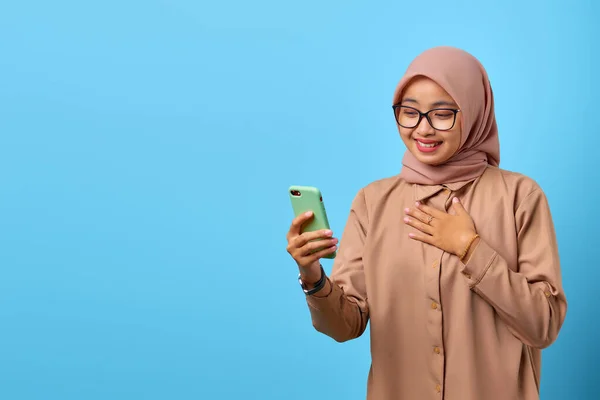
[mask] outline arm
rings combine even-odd
[[[523,200],[516,212],[516,218],[518,241],[518,272],[512,271],[505,260],[483,240],[479,240],[462,266],[462,271],[469,281],[471,289],[489,303],[508,326],[509,330],[526,345],[537,348],[546,348],[555,341],[565,318],[567,307],[566,298],[562,288],[560,264],[554,228],[547,200],[540,189],[536,189]]]
[[[331,275],[327,280],[324,288],[314,294],[306,297],[311,316],[313,325],[317,331],[329,336],[339,342],[347,341],[359,337],[365,330],[368,319],[368,309],[362,255],[366,234],[367,222],[367,214],[364,193],[362,189],[354,199],[350,212],[340,243],[339,250],[335,259]]]

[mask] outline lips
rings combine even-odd
[[[419,151],[426,153],[428,153],[436,151],[443,142],[443,141],[426,140],[420,139],[415,139],[416,144]]]
[[[427,141],[417,140],[417,141],[420,145],[424,147],[431,148],[438,146],[443,142],[439,141],[440,142],[432,141]]]

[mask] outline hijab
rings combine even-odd
[[[394,93],[393,104],[400,103],[403,91],[414,77],[423,76],[432,80],[442,87],[454,100],[459,106],[462,117],[462,135],[459,148],[453,156],[443,164],[434,166],[421,163],[408,149],[404,154],[400,176],[408,182],[426,185],[437,185],[472,180],[482,175],[488,165],[499,166],[500,154],[497,124],[495,119],[493,94],[487,73],[482,65],[474,56],[463,50],[452,47],[442,46],[427,50],[415,58],[408,67]]]

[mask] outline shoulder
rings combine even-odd
[[[391,204],[409,204],[404,201],[412,196],[412,185],[407,183],[399,174],[393,176],[382,178],[371,182],[360,188],[354,198],[352,205],[352,211],[356,214],[363,214],[368,220],[385,212]]]
[[[514,202],[514,207],[517,208],[526,200],[532,198],[536,198],[540,199],[545,198],[544,192],[539,183],[532,178],[524,174],[495,167],[489,166],[477,182],[476,190],[481,191],[488,191],[491,195],[498,196],[506,196],[512,198]]]
[[[393,176],[382,178],[371,182],[360,189],[358,195],[364,198],[365,203],[375,203],[385,198],[389,197],[390,194],[402,191],[410,186],[399,174]]]

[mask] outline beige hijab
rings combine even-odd
[[[404,89],[411,79],[417,76],[425,76],[439,84],[457,102],[462,114],[462,131],[461,144],[458,150],[448,161],[441,165],[433,166],[421,163],[409,151],[405,152],[402,162],[403,166],[400,174],[407,182],[428,185],[450,183],[471,180],[481,175],[488,165],[499,166],[500,156],[498,133],[494,110],[493,94],[487,74],[480,62],[472,55],[462,50],[451,47],[435,47],[420,54],[409,66],[405,74],[399,83],[394,94],[393,104],[399,103]]]

